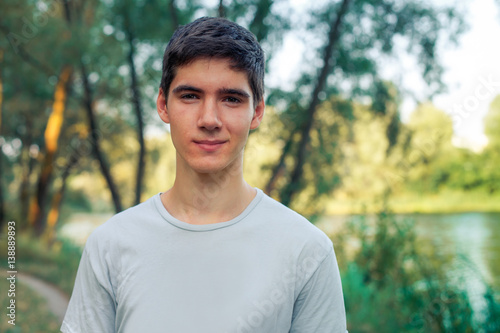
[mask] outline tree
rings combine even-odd
[[[491,102],[489,111],[484,120],[485,124],[485,134],[487,135],[489,142],[487,146],[481,155],[481,158],[479,162],[478,173],[480,175],[481,179],[480,185],[484,186],[489,193],[492,193],[500,191],[500,170],[498,167],[500,161],[498,152],[500,151],[500,94]]]
[[[307,38],[310,47],[294,91],[270,90],[267,101],[284,125],[279,127],[277,144],[281,143],[281,153],[270,170],[266,191],[289,205],[318,203],[314,210],[322,210],[320,200],[341,184],[343,172],[340,167],[346,151],[341,142],[352,143],[356,105],[364,104],[367,110],[380,118],[388,139],[387,154],[391,155],[402,128],[397,114],[398,95],[394,86],[379,77],[378,59],[393,53],[395,40],[406,39],[412,53],[421,59],[423,76],[435,89],[439,88],[440,66],[436,60],[435,45],[442,32],[449,31],[451,36],[461,30],[460,19],[453,10],[433,8],[416,1],[402,4],[393,0],[344,0],[317,6],[306,18],[294,23],[286,1],[256,0],[220,1],[211,8],[204,7],[197,1],[189,1],[181,6],[172,0],[165,4],[160,1],[60,1],[45,5],[33,0],[14,1],[8,0],[0,4],[2,12],[10,13],[0,22],[0,31],[7,37],[0,42],[0,49],[14,51],[4,55],[2,77],[4,88],[2,107],[2,136],[12,153],[4,159],[9,167],[1,174],[6,183],[14,184],[23,207],[19,210],[21,215],[29,210],[25,206],[40,178],[43,191],[47,196],[44,203],[38,202],[46,213],[60,206],[55,198],[62,188],[60,180],[72,179],[65,170],[99,170],[106,182],[115,212],[139,200],[144,188],[143,181],[146,166],[145,128],[153,123],[151,117],[160,77],[162,53],[166,42],[177,25],[191,21],[194,15],[222,15],[247,27],[256,35],[266,51],[267,62],[271,59],[285,32],[291,29]],[[55,92],[65,65],[71,68],[72,74],[68,82],[66,106],[57,137],[59,143],[54,153],[47,154],[44,133],[53,109]],[[53,160],[51,177],[41,178],[43,159]],[[124,158],[137,160],[133,178],[123,167]],[[38,116],[35,122],[32,115],[36,110]],[[6,200],[15,200],[8,194]]]
[[[428,164],[451,148],[451,140],[453,133],[452,120],[448,114],[441,110],[437,109],[430,104],[421,104],[411,115],[407,127],[409,129],[411,138],[410,149],[421,152],[419,154],[415,153],[415,159],[412,163],[422,162]]]
[[[425,190],[437,190],[438,184],[431,184],[429,188],[423,188],[428,185],[435,168],[440,165],[448,163],[448,159],[453,155],[454,149],[451,143],[453,132],[452,118],[442,110],[437,109],[431,104],[421,104],[410,116],[409,122],[406,127],[404,145],[400,146],[398,151],[393,154],[391,162],[395,163],[395,167],[399,170],[401,176],[405,179],[408,186],[412,186],[420,191]]]
[[[3,90],[2,74],[3,64],[3,55],[4,51],[0,47],[0,134],[2,134],[1,128],[2,126],[2,122]],[[5,219],[4,205],[3,182],[1,182],[0,185],[0,234],[3,230],[3,226],[5,222],[4,217]],[[3,151],[2,153],[3,139],[0,145],[0,179],[2,178],[3,172]]]
[[[134,204],[138,204],[140,201],[144,180],[146,147],[144,137],[144,129],[145,125],[144,116],[141,85],[141,78],[138,73],[136,63],[137,59],[137,48],[144,42],[151,44],[151,42],[158,44],[158,50],[162,45],[170,36],[180,23],[178,13],[177,7],[174,0],[170,1],[168,7],[163,6],[161,2],[151,1],[147,3],[131,0],[129,1],[117,2],[110,6],[108,14],[108,19],[115,31],[123,32],[126,37],[124,41],[128,50],[127,55],[125,60],[129,68],[130,79],[129,81],[131,94],[131,100],[136,120],[136,124],[137,140],[139,144],[139,148],[135,181],[135,193]],[[183,15],[181,23],[184,23],[184,17],[193,13],[197,6],[189,6]],[[143,79],[150,80],[155,77],[150,71],[146,70],[143,75]],[[139,63],[140,68],[144,66],[144,63]],[[157,51],[153,55],[158,56]],[[144,17],[149,18],[144,21]]]
[[[392,54],[395,48],[396,39],[407,39],[409,47],[409,51],[419,58],[423,77],[435,92],[442,88],[440,81],[441,66],[436,56],[436,44],[443,32],[448,31],[450,38],[461,32],[463,26],[460,16],[453,9],[431,7],[416,1],[407,2],[403,4],[396,1],[384,0],[370,1],[362,0],[336,2],[328,5],[320,11],[311,13],[317,20],[311,20],[308,30],[312,40],[328,31],[328,36],[319,48],[321,60],[309,59],[308,64],[315,63],[321,64],[320,68],[308,68],[297,82],[295,91],[288,93],[279,90],[271,92],[269,99],[270,104],[286,106],[281,107],[283,121],[290,124],[282,135],[283,145],[282,152],[266,188],[267,192],[278,196],[284,204],[293,205],[295,195],[303,190],[311,179],[305,176],[304,171],[307,167],[314,170],[313,177],[318,178],[322,171],[310,166],[310,161],[317,152],[311,149],[310,138],[314,130],[323,121],[316,116],[319,105],[330,96],[337,96],[347,104],[362,98],[370,98],[373,104],[372,111],[393,118],[388,124],[387,132],[394,144],[399,120],[397,113],[386,108],[385,99],[390,99],[380,77],[377,58]],[[315,201],[323,195],[330,193],[339,182],[333,182],[328,191],[313,193],[311,201]],[[332,109],[331,112],[344,115],[348,120],[351,114],[348,106],[338,110]]]
[[[81,121],[74,111],[79,110],[79,105],[71,103],[69,110],[65,110],[70,99],[74,99],[72,74],[79,64],[80,49],[86,45],[81,33],[83,19],[77,15],[83,4],[74,2],[72,8],[67,1],[47,4],[30,1],[1,3],[9,13],[18,12],[22,20],[10,16],[0,24],[0,30],[6,33],[9,51],[6,60],[10,66],[5,73],[9,80],[6,90],[7,111],[9,127],[9,131],[1,133],[4,139],[13,142],[21,142],[17,150],[12,152],[9,163],[13,174],[17,173],[15,161],[20,160],[22,178],[20,184],[20,207],[20,221],[24,221],[28,218],[39,234],[45,229],[46,205],[51,201],[53,176],[58,173],[59,160],[69,158],[63,153],[72,149],[66,130]],[[38,173],[35,193],[30,189],[34,184],[30,181],[32,172]],[[49,57],[42,57],[50,51],[57,56]],[[88,89],[88,81],[85,75],[83,79],[84,86]],[[38,52],[29,52],[31,48],[35,48]],[[31,216],[23,217],[29,210]],[[76,24],[68,26],[72,19]],[[81,101],[80,97],[77,90],[76,97]],[[33,114],[38,114],[33,122]],[[92,106],[91,99],[87,106]],[[30,209],[26,206],[31,202]]]
[[[48,194],[48,190],[52,176],[54,167],[54,159],[57,152],[59,138],[63,126],[64,114],[66,107],[66,103],[72,71],[71,67],[65,65],[60,75],[54,93],[54,100],[51,113],[48,120],[46,128],[44,132],[45,153],[43,157],[41,172],[38,180],[36,196],[32,198],[30,209],[29,221],[34,227],[36,231],[39,235],[44,231],[44,224],[45,214],[44,210]]]
[[[9,203],[15,200],[14,209],[9,210],[9,219],[19,217],[19,227],[23,228],[29,211],[29,188],[33,185],[30,180],[32,172],[36,171],[37,148],[42,146],[45,127],[46,122],[53,106],[54,91],[59,69],[52,62],[45,59],[39,53],[26,51],[30,47],[39,50],[50,49],[57,53],[62,49],[57,46],[56,38],[60,44],[64,44],[64,39],[49,34],[61,26],[57,19],[48,24],[54,13],[47,10],[42,11],[37,8],[35,3],[31,1],[14,2],[8,1],[2,3],[2,12],[10,12],[15,16],[6,16],[0,24],[0,31],[7,38],[1,38],[0,49],[5,50],[2,66],[2,77],[5,83],[3,95],[4,99],[2,119],[2,140],[8,149],[8,153],[5,157],[6,170],[2,175],[2,184],[9,184],[9,188],[17,188],[11,184],[19,185],[19,192],[8,193],[5,198]],[[50,140],[57,142],[59,122],[52,122],[51,130],[47,134]],[[42,30],[50,35],[45,38],[39,38]],[[21,181],[16,183],[17,174],[21,174]],[[34,122],[33,112],[37,115]],[[15,197],[14,193],[19,193],[19,197]],[[15,170],[18,165],[21,170]],[[47,187],[41,186],[42,191]],[[38,215],[32,214],[33,218]]]
[[[498,150],[500,147],[500,95],[494,99],[490,105],[490,108],[488,113],[484,119],[485,133],[488,138],[489,142],[488,146],[492,149]]]

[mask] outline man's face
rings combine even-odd
[[[170,124],[172,140],[177,152],[177,160],[181,163],[181,167],[188,168],[200,173],[210,173],[217,172],[241,162],[244,148],[248,137],[249,130],[258,128],[264,112],[264,104],[263,99],[254,107],[252,91],[249,85],[246,72],[232,70],[228,59],[207,59],[201,58],[177,69],[177,73],[169,88],[167,100],[161,89],[157,102],[158,113],[163,121]]]

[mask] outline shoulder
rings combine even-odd
[[[303,216],[267,195],[263,193],[263,197],[260,204],[259,213],[271,231],[276,231],[284,241],[291,243],[298,247],[308,248],[317,252],[321,252],[326,257],[332,250],[333,246],[331,241],[327,235]]]
[[[154,203],[155,197],[152,197],[144,202],[116,214],[93,231],[87,240],[86,248],[101,248],[106,247],[111,243],[115,243],[121,240],[127,241],[129,237],[138,236],[141,231],[147,230],[146,224],[153,222],[158,213]]]
[[[261,200],[258,218],[263,222],[259,225],[265,234],[266,241],[272,243],[273,249],[278,249],[277,253],[280,261],[293,268],[295,279],[295,286],[296,290],[301,290],[307,282],[320,267],[330,265],[335,262],[335,255],[332,242],[326,234],[303,216],[266,195]]]

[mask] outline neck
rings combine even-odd
[[[182,221],[193,224],[208,224],[228,221],[237,216],[245,209],[255,196],[256,192],[243,178],[242,165],[242,159],[232,164],[226,168],[215,173],[199,173],[180,164],[178,156],[176,167],[176,178],[173,187],[168,191],[162,194],[162,200],[163,204],[170,214]]]

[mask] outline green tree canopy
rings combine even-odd
[[[500,95],[494,99],[490,105],[490,108],[488,113],[484,119],[485,129],[485,133],[488,138],[490,147],[498,149],[500,146]]]

